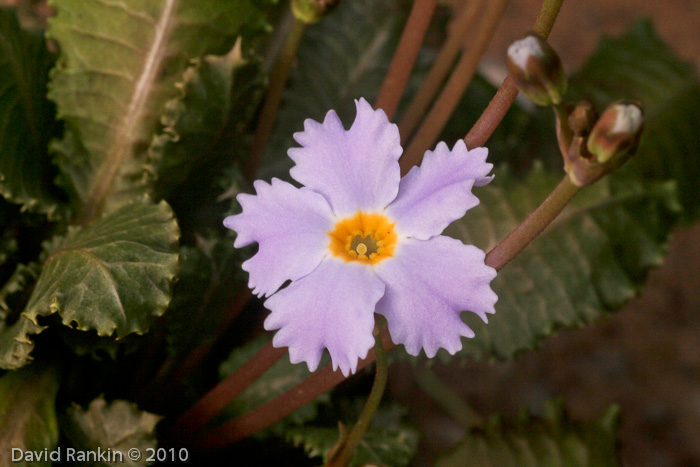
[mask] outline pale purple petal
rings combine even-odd
[[[377,302],[384,293],[385,286],[370,268],[358,263],[348,263],[328,257],[312,273],[288,286],[266,300],[265,305],[271,312],[264,324],[266,330],[280,329],[273,338],[274,347],[288,346],[291,363],[307,362],[310,371],[315,371],[325,348],[329,349],[334,369],[339,367],[345,376],[356,370],[358,359],[366,357],[368,351],[373,345],[374,310]]]
[[[258,252],[250,259],[243,263],[242,268],[250,273],[249,286],[257,296],[269,296],[279,289],[285,281],[298,279],[308,274],[316,268],[328,252],[328,233],[334,226],[333,215],[329,205],[323,196],[307,188],[299,188],[278,179],[273,179],[271,185],[259,180],[253,183],[258,195],[240,194],[237,198],[243,209],[241,214],[227,217],[223,222],[226,227],[238,233],[233,246],[240,248],[255,242],[259,244]]]
[[[408,236],[424,240],[440,234],[450,223],[464,216],[467,210],[477,205],[480,201],[471,191],[474,185],[486,185],[493,177],[487,176],[494,165],[485,162],[488,152],[487,148],[478,148],[468,151],[463,141],[459,140],[451,151],[444,142],[439,143],[434,151],[427,151],[420,167],[415,167],[400,181],[398,197],[387,207],[387,212],[397,223],[397,228]]]
[[[485,253],[473,246],[465,245],[458,240],[441,235],[427,240],[403,239],[396,251],[394,257],[378,263],[375,267],[376,272],[386,285],[386,293],[377,305],[376,312],[386,316],[392,341],[403,344],[410,355],[418,355],[422,347],[428,357],[433,357],[441,347],[453,354],[462,348],[460,336],[473,337],[475,333],[460,319],[460,311],[472,311],[486,321],[486,313],[494,313],[497,296],[488,285],[496,275],[495,270],[484,264]]]
[[[290,175],[300,183],[324,195],[329,201],[336,215],[342,217],[354,214],[359,210],[376,211],[383,209],[396,197],[400,178],[398,160],[402,152],[397,125],[390,123],[382,110],[374,110],[365,99],[356,100],[357,116],[350,130],[346,131],[335,112],[330,110],[322,124],[309,119],[304,122],[304,132],[294,133],[294,138],[302,147],[289,149],[288,154],[296,164],[290,171]]]

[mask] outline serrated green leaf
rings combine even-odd
[[[343,122],[351,122],[355,114],[354,100],[363,97],[371,102],[375,99],[394,52],[401,29],[404,12],[393,0],[354,0],[341,3],[332,14],[308,29],[297,53],[298,65],[291,73],[283,98],[282,107],[260,171],[261,178],[268,179],[273,176],[287,179],[292,162],[287,156],[287,149],[294,146],[293,133],[303,130],[303,121],[308,118],[321,121],[329,110],[334,109]]]
[[[545,416],[540,419],[522,416],[515,420],[506,422],[496,416],[485,422],[484,426],[469,431],[461,443],[450,453],[438,460],[435,467],[531,467],[551,466],[582,467],[612,467],[621,465],[617,453],[616,429],[619,423],[619,407],[611,406],[599,419],[584,423],[575,423],[570,420],[563,409],[561,401],[548,403],[545,408]]]
[[[125,206],[84,228],[71,228],[65,238],[51,245],[40,276],[24,313],[35,322],[37,316],[58,312],[64,324],[83,330],[96,330],[98,335],[122,337],[133,332],[144,334],[154,319],[165,311],[171,297],[171,284],[178,267],[177,243],[179,231],[171,210],[165,202],[155,204],[147,199]]]
[[[417,450],[419,437],[417,431],[401,424],[400,419],[403,414],[394,410],[393,406],[380,408],[376,414],[371,427],[366,433],[354,454],[349,466],[356,467],[371,465],[376,466],[397,467],[408,466]],[[286,440],[294,445],[303,447],[308,456],[313,458],[318,457],[325,459],[331,450],[339,441],[339,432],[337,428],[311,426],[289,427],[284,434]],[[383,420],[391,423],[376,423]]]
[[[582,191],[545,232],[499,272],[492,285],[499,298],[495,315],[489,316],[489,323],[485,324],[472,313],[463,313],[463,318],[476,334],[476,338],[463,340],[465,347],[461,354],[502,359],[512,358],[518,352],[535,347],[540,340],[559,328],[583,326],[620,307],[640,290],[648,270],[661,264],[666,250],[666,243],[680,210],[676,198],[673,184],[642,182],[607,177]],[[524,182],[517,181],[503,171],[498,173],[493,183],[478,190],[480,205],[469,211],[465,217],[449,226],[445,233],[486,250],[491,248],[539,205],[562,178],[539,169],[534,170]]]
[[[239,129],[252,115],[251,101],[255,101],[255,91],[261,84],[257,63],[242,57],[240,41],[224,56],[209,55],[195,60],[185,72],[182,81],[176,85],[182,94],[166,103],[161,122],[164,128],[161,134],[154,139],[149,150],[156,176],[156,197],[167,197],[188,177],[193,169],[201,170],[203,163],[212,163],[213,150],[225,139],[229,148],[243,148]]]
[[[10,201],[23,205],[27,209],[54,217],[57,215],[58,202],[52,181],[55,171],[48,156],[48,141],[51,136],[53,123],[53,109],[46,97],[46,82],[48,71],[53,64],[53,59],[47,50],[42,36],[24,31],[20,28],[14,10],[0,8],[0,194]]]
[[[306,364],[292,364],[286,355],[276,363],[234,400],[228,406],[222,418],[231,418],[246,412],[290,389],[308,378],[309,372]],[[330,401],[328,393],[321,395],[310,403],[302,407],[271,427],[262,436],[266,436],[270,432],[279,436],[286,432],[288,426],[298,425],[315,418],[319,404],[326,404]],[[269,342],[269,336],[261,336],[242,347],[234,350],[229,357],[220,367],[220,379],[224,378],[231,374],[257,352],[261,348]],[[329,362],[324,355],[321,365]]]
[[[96,452],[98,448],[104,451],[110,450],[111,459],[117,459],[116,453],[122,453],[123,461],[118,464],[137,467],[147,465],[148,449],[154,449],[158,446],[155,434],[155,427],[162,417],[138,409],[137,404],[122,400],[117,400],[107,403],[102,395],[92,401],[87,409],[83,409],[76,404],[69,408],[65,417],[62,421],[62,432],[77,451]],[[94,462],[87,462],[80,465],[95,466],[111,466],[116,464],[98,460]],[[132,459],[128,454],[130,449],[138,449],[142,457],[138,460]]]
[[[0,424],[4,429],[0,433],[0,465],[35,466],[51,466],[51,461],[37,456],[52,450],[58,442],[58,428],[54,403],[59,384],[58,372],[53,368],[46,365],[35,364],[26,368],[7,373],[0,378]],[[23,461],[12,462],[13,448],[21,450],[24,454]]]
[[[40,269],[37,264],[24,265],[20,264],[0,290],[0,368],[10,370],[18,369],[31,361],[30,354],[35,344],[31,341],[30,336],[41,332],[45,327],[39,325],[23,313],[13,309],[8,303],[13,296],[22,294],[28,286],[36,281]]]
[[[222,54],[231,49],[238,34],[263,26],[263,17],[252,0],[108,0],[92,2],[80,0],[54,0],[50,3],[58,12],[50,21],[48,36],[57,41],[61,49],[59,62],[51,74],[49,97],[56,102],[59,115],[66,123],[67,131],[65,139],[54,146],[64,183],[71,191],[81,207],[83,221],[95,218],[104,206],[110,209],[132,199],[135,193],[142,191],[146,182],[144,164],[153,134],[157,131],[164,104],[179,94],[175,84],[180,79],[190,59],[207,54]]]
[[[571,78],[570,92],[574,99],[589,98],[600,110],[616,99],[626,98],[640,101],[644,107],[645,127],[636,156],[625,166],[625,172],[652,180],[671,179],[678,183],[679,196],[688,220],[696,220],[700,212],[700,199],[697,195],[697,181],[700,177],[700,140],[697,136],[697,123],[700,118],[700,85],[692,66],[679,60],[671,49],[667,47],[655,33],[650,21],[640,21],[622,37],[604,39],[595,53],[578,73]]]

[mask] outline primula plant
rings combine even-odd
[[[503,52],[504,81],[490,83],[476,69],[508,2],[476,0],[442,6],[434,0],[291,0],[52,0],[47,4],[26,0],[0,11],[0,465],[144,465],[167,462],[212,465],[437,466],[622,465],[617,429],[622,415],[616,405],[588,420],[572,420],[562,399],[546,402],[538,412],[512,418],[474,411],[430,367],[436,361],[458,373],[475,360],[505,361],[533,351],[558,329],[594,325],[640,292],[649,270],[662,262],[672,229],[695,221],[699,213],[700,140],[696,137],[700,89],[690,66],[675,58],[647,21],[639,22],[623,36],[605,39],[583,67],[571,76],[548,40],[563,0],[544,0],[533,28]],[[416,460],[422,434],[412,421],[420,407],[403,407],[386,392],[387,383],[399,383],[409,376],[463,427],[463,435],[448,450]]]

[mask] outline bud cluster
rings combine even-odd
[[[567,86],[567,78],[558,55],[545,39],[534,33],[530,33],[524,38],[513,43],[508,49],[507,63],[510,75],[521,92],[536,104],[544,106],[553,106],[557,119],[557,136],[560,149],[564,157],[565,170],[574,184],[578,186],[588,185],[620,166],[631,156],[639,141],[643,124],[643,116],[641,108],[638,104],[619,101],[612,103],[599,118],[591,104],[585,101],[573,106],[562,102]]]
[[[597,121],[590,103],[579,103],[568,116],[568,124],[571,136],[570,141],[564,152],[565,169],[573,183],[579,186],[585,186],[590,184],[624,164],[631,156],[639,141],[643,126],[643,115],[640,105],[618,101],[610,104]],[[558,128],[563,127],[558,115]],[[560,138],[560,146],[566,143]]]

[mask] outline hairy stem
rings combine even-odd
[[[483,146],[503,119],[517,96],[518,90],[510,76],[507,76],[499,88],[496,94],[480,117],[470,130],[463,140],[468,148],[473,148]],[[533,29],[545,39],[548,37],[564,0],[544,0],[541,7]]]
[[[491,39],[507,5],[508,0],[494,0],[488,4],[484,17],[480,18],[479,27],[470,45],[458,62],[432,108],[411,140],[400,161],[402,173],[406,173],[412,166],[419,164],[425,151],[433,145],[458,104],[472,79],[477,66]]]
[[[429,72],[416,93],[399,123],[399,130],[403,144],[411,135],[422,119],[427,108],[433,99],[453,65],[462,48],[466,46],[465,42],[477,19],[477,13],[488,0],[469,0],[451,24],[448,36]]]
[[[497,244],[486,256],[485,263],[498,271],[507,264],[543,231],[581,189],[572,183],[567,174],[549,196],[517,227],[506,237]]]
[[[401,36],[399,44],[381,88],[374,107],[383,109],[390,121],[397,108],[426,33],[437,2],[437,0],[415,0],[411,12]]]
[[[257,124],[253,143],[243,169],[243,174],[248,181],[252,182],[265,152],[276,121],[285,85],[295,59],[297,51],[307,26],[302,20],[295,19],[293,26],[274,68],[270,74],[270,84]]]
[[[371,391],[367,401],[357,421],[344,444],[336,456],[332,456],[325,465],[328,467],[344,467],[349,464],[356,449],[359,445],[365,433],[369,427],[373,417],[380,404],[386,386],[388,374],[388,366],[386,354],[382,344],[382,339],[379,332],[375,332],[375,344],[374,348],[376,360],[376,370],[375,377]]]

